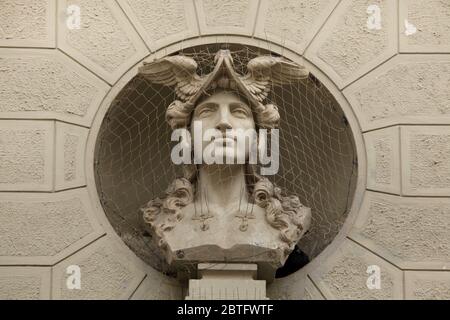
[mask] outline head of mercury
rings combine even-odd
[[[311,216],[310,209],[302,205],[297,196],[286,194],[266,177],[258,173],[258,159],[262,148],[264,153],[269,145],[275,144],[273,130],[277,130],[280,120],[278,108],[272,104],[264,104],[251,96],[239,82],[226,55],[222,60],[223,66],[216,67],[215,74],[209,75],[198,94],[194,98],[174,101],[166,111],[166,120],[174,131],[182,133],[177,136],[183,149],[181,153],[184,160],[178,163],[183,166],[183,175],[173,181],[163,196],[152,200],[142,208],[144,220],[160,247],[167,252],[172,252],[195,248],[211,245],[227,250],[243,245],[279,251],[278,260],[283,263],[298,241],[309,228]],[[149,74],[155,79],[156,70],[154,65]],[[252,258],[241,257],[241,262],[252,261]],[[208,257],[203,254],[201,262],[208,262]],[[218,257],[212,254],[210,261],[217,261]],[[270,156],[278,156],[278,150]],[[208,159],[208,154],[214,161]]]

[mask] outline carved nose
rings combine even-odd
[[[216,129],[221,131],[221,132],[225,133],[226,130],[231,129],[232,129],[232,126],[229,120],[229,115],[227,111],[227,110],[222,109],[220,113],[220,118],[216,126]]]
[[[231,114],[229,109],[229,105],[226,103],[222,103],[219,105],[218,112],[218,116],[217,122],[215,128],[223,133],[225,133],[226,130],[231,129],[233,128],[231,120]]]
[[[232,129],[232,126],[227,119],[225,119],[221,118],[221,121],[217,124],[216,129],[222,131],[220,132],[225,133],[226,131],[227,130]]]

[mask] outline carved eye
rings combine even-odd
[[[203,108],[198,114],[199,116],[203,116],[210,113],[211,111],[211,109],[207,108]]]
[[[232,114],[239,117],[246,117],[250,116],[250,111],[245,106],[239,105],[237,105],[232,107]]]
[[[212,107],[210,106],[203,106],[205,107],[201,107],[197,113],[197,116],[200,117],[204,117],[209,115],[210,114],[214,111]]]

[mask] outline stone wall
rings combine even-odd
[[[191,0],[150,1],[132,0],[36,0],[30,1],[2,0],[0,4],[0,297],[11,299],[141,299],[182,298],[182,290],[177,282],[155,271],[141,261],[124,245],[107,220],[97,197],[93,168],[95,141],[103,116],[115,96],[137,72],[137,64],[144,59],[151,60],[190,46],[224,41],[255,45],[281,53],[308,66],[331,91],[348,116],[357,143],[360,174],[351,216],[335,241],[311,263],[300,271],[271,285],[268,293],[271,298],[340,299],[449,299],[450,283],[450,103],[450,3],[442,0],[243,0],[239,1]],[[71,265],[80,265],[82,290],[67,290],[67,268]],[[366,284],[368,266],[379,266],[382,286],[370,290]],[[67,27],[67,6],[76,5],[81,9],[80,29]],[[367,22],[371,14],[366,10],[373,4],[379,9],[381,28],[369,28]]]

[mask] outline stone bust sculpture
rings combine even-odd
[[[214,139],[201,140],[200,151],[204,151],[209,147],[222,158],[231,157],[233,162],[207,164],[193,161],[184,165],[184,176],[177,179],[169,186],[164,197],[153,199],[142,209],[144,220],[153,237],[157,239],[169,263],[196,262],[234,262],[263,263],[274,269],[282,266],[297,242],[309,228],[311,215],[309,208],[304,207],[295,195],[286,195],[266,177],[257,173],[258,166],[248,162],[252,145],[250,140],[239,148],[237,141],[238,130],[277,129],[280,119],[277,107],[272,104],[264,104],[273,85],[279,85],[306,78],[308,73],[304,68],[280,57],[264,56],[249,61],[247,75],[241,75],[234,71],[232,56],[228,50],[221,50],[216,54],[214,70],[209,75],[200,76],[196,73],[197,67],[195,60],[181,55],[168,57],[145,65],[140,69],[140,73],[155,83],[173,86],[179,99],[173,102],[167,110],[166,118],[173,131],[184,127],[191,134],[183,139],[189,143],[197,138],[194,123],[201,125],[203,132],[208,129],[218,132]],[[239,163],[238,158],[245,160]]]

